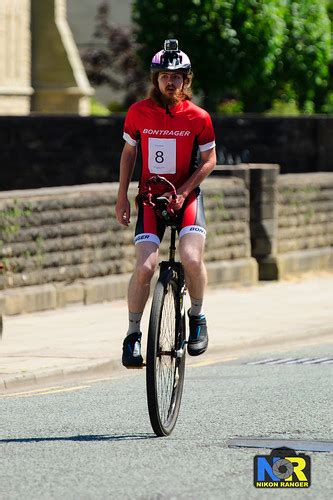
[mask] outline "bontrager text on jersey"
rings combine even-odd
[[[192,133],[191,132],[187,130],[165,130],[153,129],[149,129],[145,128],[142,132],[144,134],[155,135],[159,135],[170,136],[168,135],[175,136],[188,136]]]

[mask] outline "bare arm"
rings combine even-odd
[[[137,155],[137,150],[136,146],[132,146],[126,142],[123,149],[120,161],[120,173],[119,182],[118,197],[116,205],[116,216],[119,223],[123,225],[128,226],[130,222],[130,205],[127,194],[130,181],[132,177],[136,159]]]
[[[175,205],[175,209],[177,210],[181,208],[185,200],[190,193],[192,191],[201,184],[204,179],[213,171],[216,165],[216,152],[215,147],[211,149],[203,152],[201,152],[201,161],[199,166],[191,176],[177,191],[177,199]]]

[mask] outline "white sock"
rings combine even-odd
[[[140,332],[140,324],[143,313],[135,313],[129,312],[129,326],[128,330],[127,335],[132,334],[130,333]]]
[[[196,299],[190,296],[191,302],[190,316],[198,316],[204,314],[203,309],[203,299]]]

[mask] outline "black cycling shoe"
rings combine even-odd
[[[143,359],[141,353],[141,336],[142,336],[141,332],[138,332],[127,335],[124,340],[123,345],[122,364],[127,368],[143,368]]]
[[[203,353],[207,350],[208,344],[208,339],[207,324],[206,319],[204,315],[195,316],[191,316],[188,310],[189,319],[189,323],[190,333],[187,346],[188,354],[192,356],[197,356]]]

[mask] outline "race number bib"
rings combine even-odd
[[[148,141],[149,152],[148,161],[148,167],[150,172],[154,174],[176,174],[176,139],[169,139],[149,138]]]

